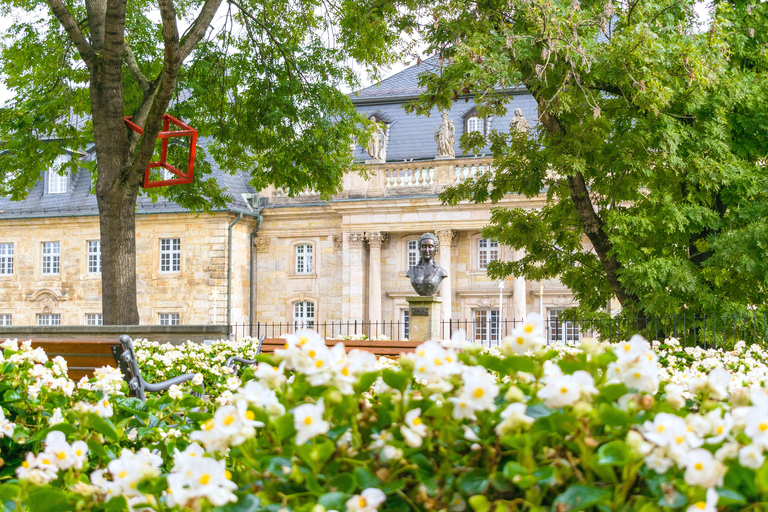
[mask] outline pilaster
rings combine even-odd
[[[439,255],[439,265],[447,271],[448,275],[443,281],[441,285],[442,311],[441,318],[445,321],[450,321],[452,314],[452,300],[453,296],[452,287],[452,264],[451,259],[452,243],[456,233],[452,230],[449,229],[445,230],[437,230],[436,234],[439,240],[438,257]]]
[[[367,233],[367,238],[369,246],[369,275],[368,320],[377,323],[382,321],[381,308],[382,297],[381,290],[381,246],[388,235],[379,232]]]
[[[345,276],[343,285],[344,299],[343,304],[344,318],[350,321],[362,321],[364,318],[364,286],[365,278],[363,265],[365,237],[364,233],[347,233],[344,238],[344,258]]]

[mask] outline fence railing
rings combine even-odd
[[[729,348],[741,339],[750,344],[754,343],[765,344],[768,340],[768,315],[755,314],[739,316],[675,315],[656,317],[593,317],[563,318],[555,316],[545,319],[544,331],[547,343],[577,344],[582,337],[592,337],[602,340],[618,341],[628,339],[635,334],[640,334],[649,339],[677,338],[683,346],[720,347]],[[304,328],[311,328],[325,338],[336,339],[348,336],[365,336],[371,339],[384,339],[399,340],[408,338],[409,322],[338,321],[320,322],[259,322],[252,324],[235,324],[230,327],[230,333],[238,338],[247,336],[277,338]],[[523,319],[507,319],[485,318],[441,321],[442,339],[450,339],[458,330],[463,330],[466,339],[489,346],[496,346],[504,336],[511,335],[516,327],[522,325]]]

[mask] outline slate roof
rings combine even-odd
[[[405,113],[403,103],[418,94],[421,90],[417,85],[417,77],[419,73],[439,68],[437,57],[430,57],[417,66],[412,66],[376,84],[349,95],[359,112],[370,118],[374,114],[388,125],[386,158],[390,162],[434,159],[437,155],[437,146],[433,136],[442,121],[440,113],[437,109],[430,110],[429,117]],[[489,128],[508,133],[509,124],[514,115],[514,109],[519,108],[532,127],[536,127],[538,115],[536,101],[527,91],[523,90],[518,93],[511,93],[506,115],[489,119]],[[454,150],[457,157],[464,157],[490,155],[490,148],[485,148],[476,154],[464,154],[459,147],[459,139],[463,135],[465,126],[464,118],[476,105],[473,97],[463,97],[455,102],[448,113],[456,128]],[[359,161],[366,161],[371,159],[361,144],[354,149],[354,158]]]
[[[21,201],[13,201],[0,196],[0,219],[11,219],[35,217],[98,216],[98,210],[96,196],[90,193],[91,179],[88,171],[81,168],[70,177],[68,191],[62,194],[48,194],[48,173],[36,184],[25,199]],[[215,162],[211,161],[212,172],[211,176],[216,179],[219,185],[226,189],[232,200],[226,211],[254,215],[253,211],[242,194],[251,194],[256,191],[248,184],[249,176],[243,172],[233,176],[219,170]],[[174,202],[162,198],[153,203],[149,197],[139,197],[137,203],[137,214],[183,213],[189,211]]]

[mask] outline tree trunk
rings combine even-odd
[[[139,325],[139,316],[137,302],[136,273],[135,214],[136,199],[137,194],[124,189],[117,193],[98,198],[100,217],[102,260],[102,308],[104,325]]]

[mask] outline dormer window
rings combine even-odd
[[[69,175],[68,171],[64,171],[63,174],[59,174],[63,165],[67,163],[70,159],[69,155],[59,155],[54,161],[50,171],[48,173],[48,194],[62,194],[67,192]]]
[[[477,110],[473,108],[464,117],[464,129],[465,133],[469,133],[478,132],[482,135],[486,135],[487,128],[486,125],[486,118],[480,117],[478,115]]]

